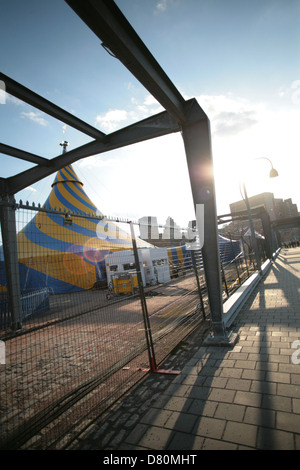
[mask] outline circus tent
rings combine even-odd
[[[234,259],[241,253],[242,249],[239,241],[229,239],[218,234],[218,240],[220,256],[220,261],[224,264],[230,263]],[[187,268],[191,266],[191,252],[188,245],[185,245],[169,248],[168,249],[168,254],[170,263],[174,266],[183,268]],[[203,263],[201,251],[199,246],[198,250],[199,256],[200,267],[203,268]]]
[[[100,283],[106,281],[105,256],[115,251],[132,249],[132,243],[131,236],[118,225],[107,220],[87,195],[79,178],[71,164],[57,172],[49,195],[43,206],[17,235],[18,253],[21,291],[26,292],[46,288],[53,294],[79,291],[89,289]],[[168,248],[168,254],[170,266],[179,266],[185,268],[191,267],[191,254],[187,246]],[[240,250],[239,244],[219,236],[219,246],[222,263],[234,258]],[[5,267],[3,259],[0,263],[0,292],[6,291]],[[137,247],[155,247],[149,243],[137,237]]]
[[[51,191],[44,205],[24,228],[17,235],[18,252],[21,288],[22,291],[47,287],[53,293],[61,293],[77,291],[90,288],[105,277],[104,259],[106,254],[119,250],[132,248],[132,243],[130,235],[116,224],[108,221],[89,198],[83,188],[83,184],[79,179],[71,165],[59,170],[53,182]],[[4,266],[2,265],[0,283],[5,291],[5,273]],[[137,238],[137,247],[152,246]]]

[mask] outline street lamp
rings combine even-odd
[[[277,177],[279,175],[277,170],[275,169],[274,169],[272,161],[269,158],[265,157],[258,157],[254,159],[263,159],[268,160],[271,166],[271,171],[270,169],[269,177],[272,178]]]
[[[248,197],[246,189],[245,183],[243,180],[243,184],[244,200],[245,201],[249,219],[249,223],[252,241],[257,265],[257,269],[261,275],[261,265],[256,238],[255,233],[253,221]],[[271,169],[269,175],[270,179],[278,176],[278,171],[274,168],[272,163],[270,159],[266,157],[258,157],[254,159],[264,159],[269,161],[271,165]]]

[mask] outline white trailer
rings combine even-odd
[[[131,292],[131,286],[137,287],[137,277],[136,272],[135,259],[133,250],[120,250],[107,255],[105,259],[106,270],[108,286],[109,286],[110,290],[114,290],[114,293],[124,293]],[[146,285],[146,281],[144,273],[143,262],[141,254],[141,250],[138,250],[140,269],[144,287]],[[126,288],[126,282],[129,285]]]
[[[166,248],[145,248],[140,252],[142,253],[143,265],[147,284],[154,285],[159,283],[163,283],[167,282],[171,280],[170,273],[168,256],[168,252]]]
[[[120,250],[106,256],[105,260],[108,286],[115,293],[131,293],[137,285],[135,259],[133,250]],[[167,282],[171,280],[169,266],[168,253],[166,248],[142,248],[138,250],[139,262],[140,266],[139,267],[144,287],[147,285],[155,285],[159,283]]]

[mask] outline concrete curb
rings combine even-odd
[[[252,275],[232,294],[228,300],[224,302],[223,306],[224,322],[226,328],[230,328],[236,317],[249,296],[268,271],[272,265],[272,261],[276,258],[280,251],[280,247],[273,255],[273,259],[271,260],[268,259],[262,266],[261,273],[257,271]]]

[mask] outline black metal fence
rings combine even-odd
[[[137,225],[128,222],[128,231],[122,238],[120,234],[113,239],[91,236],[91,225],[102,223],[104,218],[79,214],[65,214],[58,211],[48,211],[43,207],[15,205],[20,285],[21,323],[17,329],[12,327],[11,307],[7,293],[6,275],[7,267],[1,251],[0,282],[0,344],[5,353],[0,364],[1,397],[0,408],[0,425],[1,447],[5,449],[62,449],[122,394],[149,372],[159,372],[159,366],[175,346],[194,330],[202,321],[210,319],[201,251],[190,250],[184,245],[155,248],[149,246],[138,238]],[[220,240],[220,255],[224,294],[224,300],[256,269],[252,253],[244,250],[242,240]],[[118,242],[124,241],[123,249],[115,249]],[[80,237],[74,226],[84,228]]]

